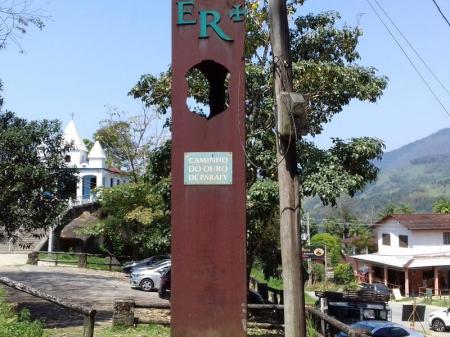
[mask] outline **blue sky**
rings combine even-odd
[[[98,122],[106,117],[106,104],[131,112],[139,110],[139,104],[126,95],[142,74],[149,73],[157,74],[165,70],[171,61],[170,0],[136,0],[127,2],[118,0],[35,0],[36,5],[43,5],[51,19],[43,31],[32,30],[20,41],[26,53],[21,54],[16,46],[11,45],[5,50],[0,51],[0,76],[4,85],[5,108],[16,112],[19,116],[31,119],[58,118],[66,125],[72,112],[82,137],[90,138],[98,126]],[[385,140],[388,150],[394,149],[446,127],[450,127],[450,118],[434,99],[370,8],[365,0],[308,0],[301,10],[306,13],[330,10],[337,10],[342,14],[342,21],[354,26],[358,21],[365,33],[358,48],[362,58],[360,64],[373,66],[390,79],[388,87],[380,101],[376,104],[353,102],[325,128],[325,132],[315,140],[321,146],[328,146],[330,137],[349,138],[359,136],[373,136]],[[431,0],[378,0],[446,86],[450,89],[450,28],[438,13]],[[435,83],[416,58],[418,65],[446,107],[450,112],[450,96]],[[437,0],[443,10],[450,19],[450,0]]]

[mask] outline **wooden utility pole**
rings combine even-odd
[[[294,118],[283,100],[283,94],[293,93],[292,66],[287,15],[286,0],[269,0],[270,36],[274,61],[274,74],[277,120],[277,153],[280,205],[280,232],[282,263],[282,271],[284,294],[285,337],[306,337],[303,279],[301,264],[301,249],[299,225],[299,212],[300,208],[298,171],[297,167],[296,144],[297,140],[295,131]],[[282,128],[286,129],[286,125],[289,132],[281,132]]]

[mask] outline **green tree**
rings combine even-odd
[[[311,239],[311,245],[314,246],[326,247],[327,251],[327,258],[330,262],[332,266],[335,266],[342,261],[341,242],[340,238],[334,235],[327,233],[320,233],[315,235]]]
[[[386,78],[377,75],[375,68],[358,65],[359,55],[356,48],[362,32],[359,27],[339,26],[340,15],[334,11],[303,16],[298,15],[297,10],[303,1],[288,1],[291,26],[293,67],[295,91],[302,93],[307,101],[307,124],[304,131],[312,136],[320,135],[325,125],[353,99],[374,102],[381,96],[386,84]],[[276,148],[274,133],[275,127],[272,71],[273,67],[269,42],[267,1],[258,2],[248,1],[247,33],[245,59],[246,63],[246,117],[247,137],[246,141],[247,163],[247,189],[254,196],[259,196],[247,206],[249,233],[248,238],[249,256],[259,255],[253,249],[263,246],[270,251],[275,250],[279,240],[263,241],[267,234],[277,231],[277,202],[271,205],[272,211],[259,206],[257,200],[264,204],[272,198],[273,189],[267,187],[277,183],[277,163],[275,158]],[[312,142],[298,137],[292,141],[299,151],[299,166],[302,196],[319,196],[324,204],[334,206],[338,197],[345,194],[353,195],[367,184],[376,179],[378,170],[372,161],[381,156],[384,145],[380,140],[365,137],[348,140],[333,139],[331,149],[321,150]],[[171,68],[158,75],[143,75],[129,94],[140,100],[147,106],[155,108],[158,113],[165,114],[170,111]],[[199,104],[208,105],[208,91],[198,74],[193,74],[188,79],[190,94]],[[257,193],[268,194],[261,198]]]
[[[368,254],[370,249],[370,251],[375,250],[376,242],[374,238],[374,234],[372,229],[363,224],[358,224],[360,225],[355,225],[351,227],[349,231],[349,235],[355,239],[352,243],[359,251],[363,251]]]
[[[142,258],[149,255],[167,254],[170,250],[170,208],[166,207],[170,204],[170,184],[168,180],[162,180],[156,184],[150,184],[146,182],[141,182],[118,185],[111,188],[100,188],[99,199],[102,211],[106,216],[98,222],[82,230],[83,234],[101,237],[103,242],[102,247],[116,255],[131,255],[138,258]]]
[[[99,222],[84,229],[82,233],[102,238],[103,246],[107,251],[112,252],[116,255],[131,255],[138,258],[154,254],[168,254],[170,250],[170,180],[168,174],[170,170],[170,140],[151,151],[146,173],[139,181],[108,188],[101,189],[99,200],[104,217]]]
[[[415,212],[414,208],[412,207],[407,203],[401,203],[397,204],[390,202],[378,215],[380,219],[381,219],[389,215],[398,214],[411,214]]]
[[[314,283],[321,282],[325,280],[325,269],[323,264],[319,263],[313,263],[312,266],[312,272],[311,270],[312,276],[311,274],[312,279],[312,283]]]
[[[4,113],[0,112],[0,191],[0,203],[1,207],[0,216],[0,226],[2,230],[0,234],[14,240],[18,238],[18,230],[29,232],[39,228],[47,228],[52,225],[55,218],[62,212],[66,205],[66,201],[76,184],[75,169],[67,167],[63,157],[70,148],[70,144],[64,144],[61,128],[59,122],[46,120],[38,121],[27,121],[18,117],[13,113],[8,111]]]
[[[94,138],[100,141],[104,147],[107,157],[107,161],[110,166],[121,168],[129,172],[133,182],[139,182],[142,178],[145,172],[151,149],[159,145],[164,138],[165,130],[161,127],[159,131],[153,132],[158,125],[158,117],[153,112],[151,108],[144,107],[138,114],[134,115],[124,112],[112,107],[108,107],[108,117],[104,120],[100,122],[100,127],[95,133]]]
[[[432,207],[433,213],[448,214],[450,213],[450,202],[448,199],[442,198],[440,199],[434,203]]]
[[[352,266],[349,264],[339,263],[334,269],[334,280],[336,284],[342,285],[346,285],[351,283],[355,281],[355,279]]]

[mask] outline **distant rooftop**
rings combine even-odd
[[[392,219],[397,221],[410,230],[417,230],[440,229],[450,229],[450,214],[392,214],[394,215],[389,215],[383,218],[374,224],[374,226],[378,226]]]

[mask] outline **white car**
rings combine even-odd
[[[139,288],[145,291],[150,291],[154,290],[159,289],[160,285],[161,276],[166,269],[170,267],[171,263],[170,261],[165,261],[150,269],[148,268],[144,268],[134,269],[130,275],[130,283],[132,288]]]
[[[443,332],[448,328],[450,327],[450,308],[446,309],[435,311],[429,314],[428,322],[431,329],[438,332]]]

